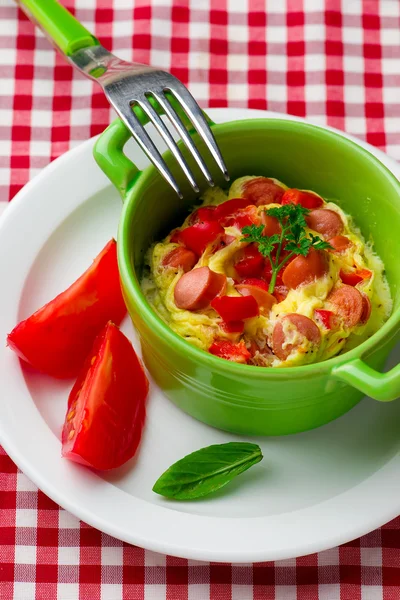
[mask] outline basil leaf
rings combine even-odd
[[[175,463],[161,475],[153,487],[153,491],[166,497],[181,500],[189,500],[205,496],[223,487],[238,475],[262,460],[263,456],[260,447],[255,444],[243,442],[232,442],[218,445],[212,445],[192,453]]]

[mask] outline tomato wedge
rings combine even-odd
[[[7,341],[9,346],[24,360],[40,371],[58,378],[75,377],[83,365],[97,335],[109,320],[119,324],[126,313],[126,309],[120,286],[115,240],[111,240],[97,257],[87,271],[67,289],[28,318],[17,325],[8,336]]]
[[[209,352],[214,355],[227,360],[243,364],[246,364],[251,357],[250,353],[247,349],[243,341],[235,344],[227,340],[217,340],[209,347]]]
[[[284,194],[282,198],[282,205],[289,204],[301,204],[304,208],[313,209],[318,208],[322,206],[324,202],[318,195],[303,191],[294,188],[292,189],[288,189]]]
[[[256,299],[251,294],[246,296],[218,296],[211,301],[211,305],[222,318],[225,322],[238,321],[258,316],[259,310]]]
[[[140,442],[146,411],[145,405],[149,387],[148,381],[142,366],[130,342],[114,323],[109,322],[98,336],[82,370],[69,396],[67,413],[62,434],[62,456],[98,470],[107,470],[118,467],[134,456]]]

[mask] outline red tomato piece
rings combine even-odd
[[[297,288],[300,284],[310,283],[314,280],[324,275],[328,270],[328,263],[326,253],[323,251],[318,251],[311,248],[307,256],[298,255],[286,267],[283,272],[282,278],[284,285],[291,289]]]
[[[284,193],[284,189],[273,181],[272,179],[264,177],[256,177],[244,183],[242,195],[257,206],[263,205],[267,205],[272,203],[276,203],[280,204]]]
[[[259,310],[257,302],[253,296],[249,295],[250,296],[220,296],[211,301],[211,305],[222,318],[226,322],[242,320],[258,316]]]
[[[227,360],[243,364],[246,364],[251,357],[250,353],[247,349],[243,341],[235,344],[227,340],[217,340],[209,347],[209,352],[214,355]]]
[[[262,275],[266,282],[270,283],[272,276],[272,267],[270,261],[266,258],[265,263],[265,264]],[[276,286],[282,286],[283,284],[282,278],[283,270],[282,268],[277,274],[276,282]],[[290,260],[286,265],[290,264]]]
[[[25,361],[31,364],[35,369],[58,378],[68,378],[76,375],[82,367],[97,335],[110,319],[118,324],[126,314],[126,309],[122,295],[119,276],[115,240],[111,240],[96,258],[91,265],[71,286],[14,328],[7,338],[8,345]]]
[[[81,372],[69,396],[67,413],[62,434],[62,456],[98,470],[106,470],[118,467],[134,456],[140,442],[146,411],[145,405],[149,387],[148,381],[142,366],[130,342],[114,324],[109,322],[97,338]]]
[[[179,246],[167,254],[162,261],[162,265],[166,267],[178,268],[182,268],[185,273],[191,270],[197,262],[197,258],[196,254],[192,251],[186,248]]]
[[[240,320],[237,321],[223,322],[221,324],[222,329],[227,333],[243,333],[244,329],[244,322]]]
[[[317,195],[308,192],[302,191],[294,188],[285,191],[282,200],[282,205],[289,204],[301,204],[304,208],[313,209],[321,207],[324,203],[322,199]]]
[[[337,235],[327,241],[332,247],[334,249],[329,249],[329,251],[334,252],[341,253],[345,251],[353,245],[353,244],[350,239],[345,236],[341,235]]]
[[[371,277],[372,273],[370,270],[364,269],[358,269],[352,272],[346,272],[340,269],[340,277],[343,283],[347,285],[355,286],[362,281]]]
[[[203,253],[207,246],[216,240],[220,235],[224,233],[224,230],[221,225],[216,222],[199,222],[194,225],[181,230],[180,237],[181,242],[189,249],[195,252],[199,257]]]
[[[273,294],[276,298],[278,302],[279,303],[285,300],[288,294],[289,290],[286,286],[282,284],[283,285],[277,285],[275,286]]]
[[[262,273],[264,265],[264,258],[257,249],[256,245],[251,244],[241,251],[239,260],[234,265],[239,277],[243,278],[252,277],[259,277]]]
[[[329,330],[333,328],[335,324],[334,322],[335,320],[335,316],[333,312],[328,310],[320,309],[316,309],[314,312],[315,315],[320,321],[325,328]]]
[[[241,231],[245,227],[250,226],[254,224],[258,225],[261,223],[261,219],[258,213],[257,208],[253,205],[251,205],[246,208],[239,210],[236,214],[232,219],[231,226],[234,226]]]
[[[206,207],[201,207],[194,211],[190,216],[188,221],[191,226],[198,222],[209,222],[218,220],[216,217],[216,206],[204,206]]]
[[[213,254],[214,253],[228,246],[236,240],[235,236],[232,236],[227,234],[223,234],[215,245],[213,250]]]
[[[218,220],[222,226],[226,227],[230,225],[232,217],[241,209],[246,208],[250,204],[251,204],[249,200],[245,198],[234,198],[226,201],[217,206],[215,212],[216,220]]]
[[[241,281],[240,284],[246,285],[257,286],[262,289],[266,291],[268,291],[268,286],[266,282],[262,279],[258,278],[246,278]]]
[[[170,236],[170,240],[168,240],[172,243],[182,243],[181,241],[180,234],[181,236],[181,231],[180,229],[177,229],[173,230]]]
[[[261,287],[257,285],[247,284],[241,283],[243,284],[236,285],[236,289],[244,296],[252,296],[256,301],[258,305],[261,312],[265,313],[269,312],[272,307],[276,302],[276,298],[266,290]]]

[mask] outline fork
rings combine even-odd
[[[168,72],[143,64],[124,61],[105,49],[95,37],[89,32],[56,0],[15,0],[28,17],[38,25],[56,48],[84,75],[100,84],[109,102],[141,148],[178,195],[182,197],[180,189],[159,151],[142,124],[140,116],[140,110],[159,133],[179,164],[194,191],[198,193],[200,189],[191,169],[159,113],[164,114],[171,122],[203,174],[209,186],[214,186],[214,181],[185,124],[189,122],[202,139],[222,173],[226,181],[229,181],[229,175],[220,151],[205,115],[189,91],[182,82]]]

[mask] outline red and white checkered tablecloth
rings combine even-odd
[[[65,5],[114,52],[125,59],[154,64],[173,72],[188,86],[203,107],[245,107],[274,110],[306,117],[316,124],[328,124],[358,136],[400,159],[400,0],[154,0],[64,0]],[[98,600],[206,600],[400,600],[400,518],[352,543],[304,558],[251,565],[207,564],[164,556],[125,544],[93,529],[54,504],[29,481],[3,452],[0,456],[0,600]],[[21,14],[11,0],[0,0],[0,201],[8,202],[31,177],[57,156],[103,130],[113,116],[100,90],[76,73],[54,51],[38,30]]]

